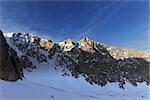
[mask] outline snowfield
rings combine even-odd
[[[138,86],[134,86],[127,82],[126,81],[125,88],[126,89],[123,89],[119,88],[118,83],[109,83],[102,87],[100,86],[94,85],[90,85],[81,75],[79,78],[75,78],[71,76],[62,76],[63,73],[59,70],[55,70],[53,62],[48,62],[50,63],[43,63],[39,65],[36,69],[32,70],[32,72],[28,72],[27,70],[24,70],[24,78],[23,80],[19,80],[16,82],[8,82],[1,80],[0,81],[0,100],[113,100],[111,99],[118,100],[149,100],[150,96],[150,86],[148,86],[144,83],[138,84]]]

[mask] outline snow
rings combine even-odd
[[[13,33],[13,32],[9,33],[3,33],[5,37],[12,37]]]
[[[150,86],[147,86],[145,82],[137,85],[139,86],[134,86],[127,82],[126,81],[125,88],[126,89],[123,89],[119,88],[118,83],[109,83],[103,87],[96,85],[90,85],[81,75],[79,78],[75,78],[71,76],[62,76],[63,72],[60,71],[62,70],[54,70],[55,65],[54,65],[53,61],[49,61],[49,63],[43,63],[38,66],[38,67],[31,72],[26,72],[28,71],[24,70],[25,76],[24,74],[25,78],[23,80],[19,80],[16,82],[8,82],[1,80],[0,81],[0,100],[112,100],[113,97],[116,100],[147,100],[150,96]]]

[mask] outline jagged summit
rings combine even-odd
[[[99,49],[95,46],[98,44],[94,41],[90,39],[86,36],[87,37],[82,38],[79,42],[78,40],[79,45],[79,49],[80,48],[84,51],[90,52],[94,52]]]
[[[64,40],[64,41],[59,43],[60,47],[65,51],[69,51],[73,48],[75,47],[74,43],[71,39],[68,39]]]
[[[91,40],[88,36],[85,36],[78,41],[84,41]]]
[[[91,39],[87,36],[84,37],[77,41],[80,45],[80,42],[85,42],[91,44],[89,43],[95,42],[95,41]]]

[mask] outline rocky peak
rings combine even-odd
[[[94,51],[98,50],[96,46],[96,42],[92,40],[91,40],[87,37],[84,38],[79,41],[79,48],[81,48],[81,50],[88,52],[96,52]]]
[[[51,40],[41,39],[40,42],[40,47],[47,51],[49,51],[53,46],[54,45]]]
[[[68,40],[64,40],[64,41],[59,43],[60,47],[65,51],[69,51],[73,48],[75,47],[74,42],[70,39],[66,39]]]

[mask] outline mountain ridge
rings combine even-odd
[[[74,42],[74,43],[76,42],[76,43],[84,39],[84,38],[87,38],[98,43],[100,43],[101,45],[109,46],[109,47],[118,48],[118,49],[132,49],[132,50],[139,50],[139,51],[149,52],[149,50],[143,49],[142,48],[134,48],[134,47],[132,48],[132,47],[123,47],[123,46],[117,46],[117,45],[109,45],[108,44],[100,41],[96,41],[90,38],[89,36],[84,36],[79,39],[75,41],[70,38],[67,38],[61,41],[53,41],[54,43],[58,44],[62,42],[68,40],[68,39],[71,40],[72,42]],[[11,37],[13,33],[22,33],[22,34],[26,34],[24,32],[4,32],[3,34],[4,34],[5,37]],[[38,35],[36,35],[36,33],[29,32],[29,34],[34,36],[38,36],[40,39],[43,39],[43,40],[49,40],[48,38],[42,38],[42,36],[38,36]],[[51,39],[50,40],[51,40]]]

